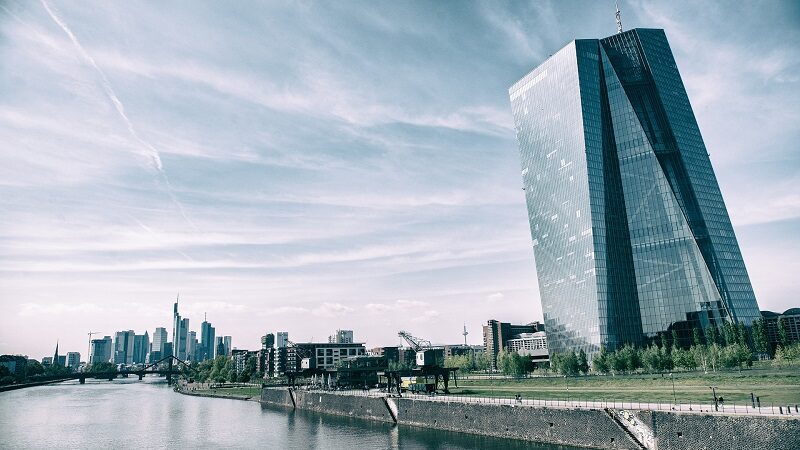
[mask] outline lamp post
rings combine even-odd
[[[713,399],[714,403],[715,411],[718,411],[718,402],[715,389],[716,389],[716,386],[709,386],[709,387],[712,391]]]
[[[673,398],[673,404],[676,405],[677,403],[676,397],[675,386],[674,377],[672,372],[670,372],[670,378],[672,382]]]

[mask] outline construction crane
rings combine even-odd
[[[96,334],[103,334],[100,332],[93,332],[91,331],[87,333],[89,342],[87,351],[86,360],[87,365],[88,365],[90,356],[91,354],[91,344],[92,336]]]
[[[398,332],[398,336],[404,339],[415,352],[423,351],[432,348],[432,345],[430,341],[412,336],[410,333],[402,330]]]

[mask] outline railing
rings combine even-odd
[[[321,387],[303,385],[295,388],[302,391],[319,392],[340,395],[372,397],[399,397],[422,401],[431,401],[506,405],[514,407],[518,406],[597,410],[598,409],[637,410],[677,412],[687,412],[732,415],[768,415],[800,417],[800,404],[775,404],[754,406],[750,403],[722,402],[716,406],[712,403],[665,403],[622,401],[610,399],[579,400],[563,399],[535,399],[507,397],[479,396],[468,396],[449,394],[419,394],[407,392],[400,395],[393,393],[389,393],[375,389],[368,390],[360,389],[325,389]]]

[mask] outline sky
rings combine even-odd
[[[507,88],[574,38],[602,38],[615,33],[614,1],[210,2],[68,2],[0,1],[0,353],[25,353],[36,359],[51,354],[58,339],[61,351],[87,352],[89,330],[104,335],[131,329],[140,334],[160,326],[171,330],[172,304],[179,293],[181,312],[197,331],[205,313],[220,335],[232,335],[233,347],[257,349],[265,332],[288,331],[293,342],[324,340],[338,328],[349,329],[368,346],[397,345],[399,329],[438,343],[463,343],[463,326],[470,344],[482,344],[481,325],[491,318],[521,323],[543,319]],[[800,266],[800,47],[800,3],[796,2],[621,1],[623,27],[665,28],[716,172],[761,309],[780,311],[797,306]]]

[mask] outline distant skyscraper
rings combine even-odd
[[[114,354],[113,359],[115,364],[126,364],[128,365],[133,364],[134,351],[135,333],[132,329],[127,331],[120,331],[115,334],[114,349]]]
[[[134,339],[133,354],[132,360],[134,364],[142,364],[147,362],[147,354],[150,346],[149,337],[147,330],[144,335],[135,335]]]
[[[66,355],[66,367],[73,369],[77,369],[80,365],[80,352],[68,352]]]
[[[218,356],[225,356],[226,354],[224,342],[222,336],[217,336],[215,339],[215,357]]]
[[[335,334],[329,337],[329,343],[353,343],[353,330],[336,330]]]
[[[225,355],[227,356],[231,356],[232,354],[232,337],[230,336],[224,336],[223,339],[225,351]]]
[[[188,335],[189,319],[187,318],[182,319],[178,311],[178,302],[177,299],[174,305],[173,328],[173,355],[182,361],[187,359],[188,342],[187,341]]]
[[[728,214],[685,89],[663,30],[635,29],[603,39],[573,40],[509,89],[522,161],[522,173],[550,353],[581,349],[594,353],[603,347],[613,350],[627,343],[642,345],[662,334],[677,330],[687,345],[691,329],[719,326],[726,321],[748,324],[759,316],[758,307]]]
[[[150,352],[149,362],[153,363],[167,356],[164,352],[164,346],[168,341],[168,336],[166,328],[162,327],[157,327],[154,332]]]
[[[93,364],[103,362],[108,362],[111,360],[113,349],[112,340],[111,336],[106,336],[102,339],[95,339],[91,340],[91,352],[89,358],[89,364]]]
[[[276,333],[276,347],[279,348],[284,348],[288,346],[288,332],[282,332],[280,331]]]
[[[215,345],[215,328],[211,324],[211,323],[204,319],[201,325],[201,340],[200,344],[201,350],[200,349],[201,360],[209,359],[213,359],[215,355],[214,349]]]
[[[197,352],[199,345],[197,340],[195,331],[189,331],[187,339],[187,359],[191,361],[197,361]]]

